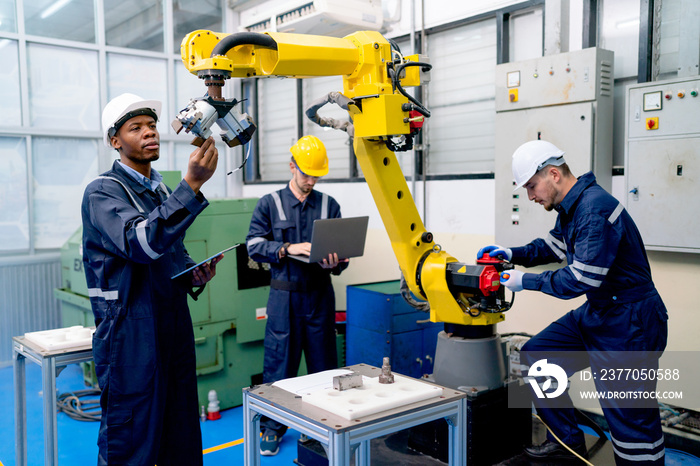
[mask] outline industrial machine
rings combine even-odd
[[[249,116],[237,112],[235,99],[227,100],[221,97],[222,86],[228,78],[279,76],[299,78],[313,76],[343,75],[343,96],[348,99],[347,108],[353,124],[355,153],[386,228],[408,288],[417,297],[430,303],[430,321],[452,324],[448,330],[439,334],[434,376],[437,383],[456,387],[491,386],[502,385],[506,375],[504,366],[499,365],[494,378],[485,381],[472,370],[462,370],[458,380],[454,376],[456,364],[475,358],[495,362],[504,360],[494,325],[502,320],[510,305],[499,282],[499,272],[509,265],[495,260],[484,260],[475,265],[461,263],[441,249],[423,225],[394,152],[409,149],[424,120],[431,112],[405,91],[405,87],[421,85],[421,78],[426,79],[431,66],[418,55],[404,57],[377,31],[361,31],[342,38],[272,32],[227,34],[198,30],[186,35],[181,44],[182,61],[188,70],[202,79],[208,90],[205,96],[195,100],[174,119],[173,128],[192,132],[198,141],[205,138],[214,122],[213,114],[226,121],[222,128],[222,138],[231,145],[231,135],[244,145],[249,140],[253,124]],[[238,130],[231,132],[231,120],[236,120]],[[470,383],[470,376],[479,379]]]
[[[194,100],[173,121],[173,128],[192,132],[196,143],[207,137],[216,117],[227,121],[221,127],[223,140],[232,145],[231,135],[244,145],[250,138],[254,125],[250,118],[236,110],[237,101],[222,98],[222,89],[227,79],[274,76],[300,78],[316,76],[343,76],[343,91],[328,98],[347,110],[352,122],[349,128],[339,124],[327,124],[347,131],[353,137],[354,151],[388,234],[406,284],[406,295],[414,294],[416,307],[428,304],[431,322],[445,322],[445,330],[438,335],[432,380],[441,385],[465,390],[470,395],[470,422],[481,423],[478,430],[468,426],[467,458],[475,459],[475,447],[491,460],[503,459],[529,441],[529,412],[524,413],[525,424],[517,422],[520,434],[509,436],[508,440],[498,439],[498,445],[483,436],[500,428],[500,418],[490,414],[507,409],[506,380],[504,349],[495,325],[504,320],[504,314],[511,306],[499,281],[499,273],[513,266],[498,260],[482,259],[474,265],[459,262],[440,247],[422,222],[394,152],[408,150],[430,112],[422,103],[404,90],[428,79],[431,65],[420,55],[404,56],[376,31],[360,31],[342,38],[273,32],[229,34],[198,30],[186,35],[181,44],[181,57],[188,71],[202,79],[208,90],[205,96]],[[479,394],[493,395],[484,403],[477,399]],[[316,121],[314,108],[307,116]]]
[[[207,406],[209,390],[216,390],[221,410],[242,404],[242,388],[262,381],[263,343],[266,315],[265,311],[270,275],[261,265],[249,259],[245,247],[241,246],[225,254],[225,258],[217,266],[217,277],[209,283],[195,301],[189,297],[188,304],[192,316],[195,341],[199,405]],[[244,242],[257,199],[237,199],[211,200],[209,205],[196,219],[187,231],[184,242],[190,256],[197,262],[231,245]],[[61,301],[63,326],[81,325],[94,327],[94,320],[88,296],[82,260],[82,229],[78,229],[61,248],[62,288],[54,290],[54,295]],[[179,172],[163,172],[164,183],[174,187],[181,179]],[[85,380],[93,385],[97,382],[91,365],[83,364]]]

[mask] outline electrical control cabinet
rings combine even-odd
[[[625,159],[626,207],[639,229],[647,249],[700,253],[700,203],[696,199],[700,174],[700,76],[691,78],[636,84],[627,87],[626,100],[626,132]]]
[[[549,141],[566,152],[565,159],[576,177],[592,170],[602,188],[610,191],[612,182],[612,126],[613,104],[613,52],[597,48],[587,49],[517,62],[503,64],[496,66],[496,129],[495,134],[496,242],[505,246],[520,246],[536,238],[545,236],[554,225],[557,216],[528,199],[525,188],[514,190],[511,162],[514,151],[523,143],[538,139]]]

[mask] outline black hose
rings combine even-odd
[[[387,39],[392,49],[398,52],[399,53],[401,53],[401,50],[398,44],[395,40],[388,38]]]
[[[430,111],[426,108],[417,100],[412,96],[406,92],[400,83],[400,74],[403,69],[410,66],[420,66],[427,70],[431,70],[432,66],[431,64],[419,62],[405,62],[405,63],[398,65],[394,71],[394,73],[392,81],[396,89],[410,101],[414,104],[416,110],[424,116],[429,118],[431,115]]]
[[[278,49],[277,44],[272,37],[266,34],[246,32],[231,34],[223,38],[212,50],[211,57],[220,56],[225,56],[230,50],[239,45],[255,45],[276,50]]]
[[[101,389],[86,389],[72,392],[68,392],[58,395],[57,400],[57,408],[59,412],[64,412],[73,419],[81,421],[100,421],[101,417],[100,397]],[[94,399],[83,399],[90,396],[94,396]]]
[[[418,310],[426,312],[430,312],[430,304],[426,301],[420,301],[414,298],[402,273],[401,272],[400,285],[400,291],[401,295],[406,302],[412,307]]]

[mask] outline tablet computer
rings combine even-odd
[[[172,280],[179,277],[186,273],[187,273],[200,266],[210,261],[214,258],[241,245],[241,243],[238,243],[223,250],[194,265],[190,267],[171,277]]]

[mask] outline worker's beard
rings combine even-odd
[[[299,177],[295,176],[293,179],[293,183],[294,183],[296,188],[302,195],[307,196],[313,191],[314,187],[315,186],[304,182],[303,180],[299,180]]]

